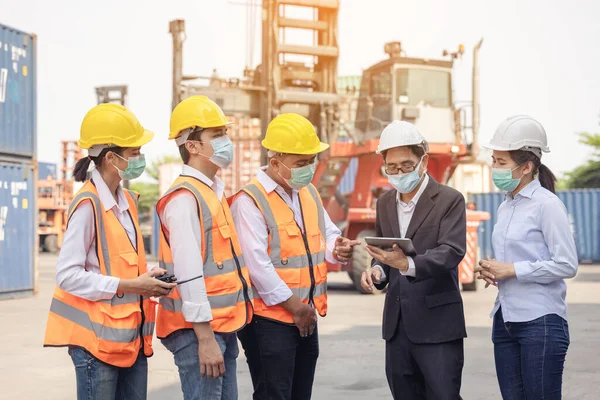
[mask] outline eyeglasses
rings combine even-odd
[[[393,165],[385,165],[385,166],[384,170],[387,175],[396,175],[400,173],[400,172],[405,173],[413,172],[416,169],[417,165],[412,165],[408,166],[406,165],[398,167],[399,166]]]

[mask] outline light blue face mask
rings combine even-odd
[[[418,165],[416,166],[414,171],[397,175],[388,175],[388,182],[400,193],[409,193],[413,191],[418,185],[422,178],[419,174],[419,170],[422,162],[422,158]]]
[[[211,162],[217,166],[223,169],[229,167],[233,160],[234,152],[233,144],[228,136],[224,135],[213,139],[210,142],[213,149],[213,156],[208,157]],[[200,141],[190,140],[191,142],[206,143]],[[203,154],[199,154],[205,157]]]
[[[232,142],[228,136],[225,135],[214,139],[213,138],[210,142],[213,148],[213,154],[209,160],[213,163],[221,168],[225,168],[229,167],[233,160],[234,150]]]
[[[501,168],[492,168],[492,179],[495,185],[499,189],[504,191],[511,192],[517,188],[520,182],[522,177],[516,179],[512,177],[512,172],[520,167],[519,165],[513,169]]]
[[[287,184],[292,188],[298,190],[308,186],[311,182],[314,176],[316,169],[316,160],[314,163],[307,165],[303,167],[295,168],[290,168],[286,165],[282,163],[287,169],[291,171],[291,178],[287,179],[282,177]]]
[[[120,177],[124,180],[131,180],[140,177],[143,173],[146,167],[145,156],[142,154],[138,156],[127,159],[124,158],[115,153],[116,156],[128,162],[127,168],[123,171],[121,170],[113,164],[118,171]]]

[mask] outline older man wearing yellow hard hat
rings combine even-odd
[[[325,317],[327,310],[327,262],[345,262],[351,257],[353,247],[359,243],[340,236],[341,232],[331,221],[323,207],[318,191],[311,183],[316,167],[317,155],[330,147],[320,141],[311,122],[296,113],[280,114],[269,125],[262,144],[268,151],[268,165],[259,170],[256,177],[235,196],[232,202],[232,212],[250,275],[260,297],[255,299],[255,317],[251,324],[238,333],[246,355],[254,387],[254,399],[310,399],[319,350],[317,330],[317,313]]]

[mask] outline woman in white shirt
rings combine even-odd
[[[102,104],[89,111],[82,123],[78,146],[88,150],[88,156],[78,161],[74,170],[74,180],[85,183],[70,206],[68,223],[57,265],[56,277],[57,285],[51,305],[44,344],[48,346],[67,346],[75,367],[78,399],[145,399],[147,390],[147,357],[152,355],[152,336],[155,317],[155,303],[149,297],[167,295],[175,284],[155,279],[167,272],[161,269],[146,270],[145,254],[137,214],[137,195],[119,186],[122,179],[135,179],[144,172],[145,160],[139,149],[153,138],[153,133],[145,130],[133,114],[123,106],[112,104]],[[89,174],[88,170],[92,162],[96,166]]]
[[[494,320],[492,336],[497,376],[503,400],[561,399],[563,367],[570,340],[567,320],[566,289],[565,279],[574,277],[577,271],[578,259],[566,208],[555,194],[555,175],[541,162],[542,152],[549,152],[545,129],[531,117],[521,115],[506,119],[496,131],[489,145],[484,146],[493,150],[492,178],[498,188],[507,192],[506,199],[500,206],[492,237],[495,260],[482,260],[476,270],[481,274],[477,277],[486,281],[486,286],[495,285],[499,291],[491,316]]]

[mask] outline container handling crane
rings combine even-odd
[[[337,69],[339,53],[337,27],[339,0],[262,0],[262,62],[255,70],[245,68],[243,79],[222,79],[214,74],[210,77],[184,76],[182,71],[183,43],[185,39],[185,25],[183,20],[170,21],[170,30],[173,40],[173,108],[185,97],[198,94],[206,95],[220,105],[227,115],[260,118],[264,135],[268,122],[281,112],[296,112],[308,118],[315,126],[322,140],[330,144],[330,150],[321,156],[313,182],[317,187],[330,216],[348,238],[361,239],[374,234],[376,200],[385,191],[391,189],[384,172],[381,157],[375,153],[381,131],[387,124],[396,119],[409,121],[415,124],[431,145],[428,171],[438,182],[447,183],[458,164],[474,161],[478,155],[479,97],[478,54],[482,41],[475,46],[473,68],[473,100],[462,107],[452,101],[452,75],[454,61],[465,53],[462,44],[456,52],[443,52],[450,60],[432,60],[406,57],[399,41],[385,44],[385,50],[389,57],[365,70],[361,81],[354,122],[342,120],[340,106],[345,99],[337,90]],[[477,252],[477,227],[480,221],[488,219],[490,214],[467,210],[467,254],[460,266],[459,276],[464,290],[475,290],[476,282],[473,271]],[[347,271],[357,289],[361,292],[360,275],[371,263],[364,247],[358,246],[351,262],[344,266],[329,264],[328,271]],[[349,199],[340,195],[337,188],[353,157],[358,159],[358,171],[355,177],[355,188]],[[309,31],[314,39],[313,46],[286,43],[286,29]],[[309,10],[301,15],[312,15],[312,19],[299,19],[288,13],[288,8]],[[467,110],[471,112],[472,124],[467,124]],[[197,84],[202,80],[209,84]]]
[[[351,141],[330,143],[331,148],[325,159],[318,165],[314,180],[329,214],[342,230],[346,237],[358,239],[375,235],[375,206],[377,199],[383,192],[391,189],[384,171],[381,157],[375,153],[379,142],[378,137],[385,126],[395,119],[414,123],[430,144],[428,173],[439,182],[447,183],[459,163],[474,162],[479,152],[478,138],[479,118],[479,95],[478,54],[482,40],[474,48],[473,75],[473,101],[459,108],[452,100],[452,75],[454,60],[462,56],[465,48],[461,45],[456,52],[442,54],[450,56],[450,60],[434,60],[405,57],[400,42],[392,42],[385,45],[385,50],[389,57],[365,70],[361,82],[354,130],[350,133]],[[489,213],[467,210],[467,253],[459,268],[459,276],[464,290],[476,290],[476,282],[473,270],[476,262],[477,248],[477,231],[480,221],[489,219]],[[360,275],[370,264],[370,258],[362,246],[356,248],[352,263],[344,266],[330,264],[328,270],[333,271],[347,270],[358,291],[363,291],[360,285]],[[336,190],[352,158],[359,159],[354,189],[349,199],[339,195]],[[466,123],[466,114],[470,108],[472,120],[470,127]]]

